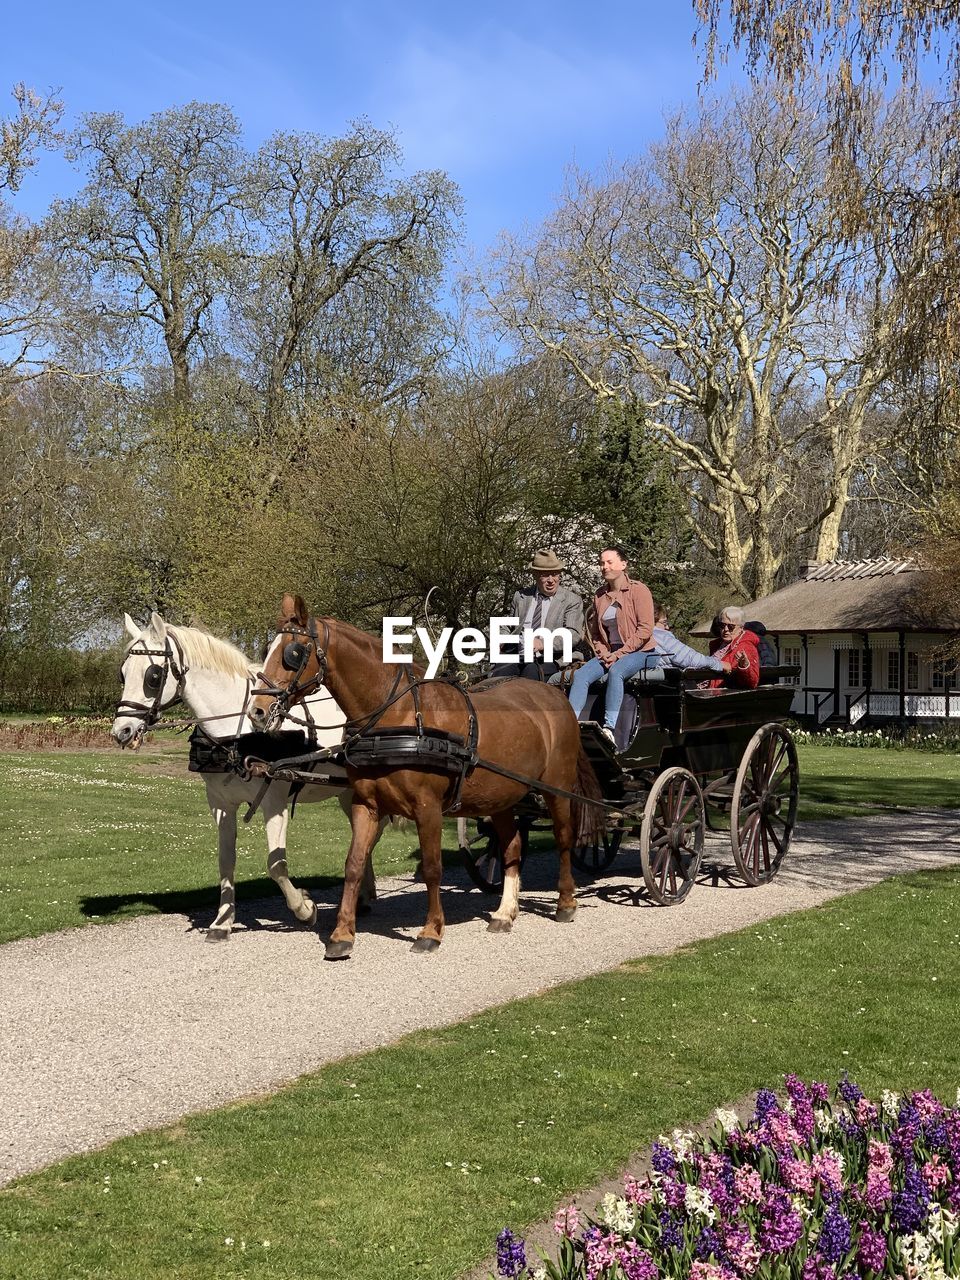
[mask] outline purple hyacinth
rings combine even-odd
[[[803,1230],[803,1224],[799,1215],[795,1210],[788,1192],[782,1189],[776,1189],[771,1192],[763,1209],[763,1218],[760,1234],[761,1246],[766,1253],[777,1253],[793,1247],[801,1237]]]
[[[918,1231],[927,1220],[930,1191],[918,1167],[911,1163],[907,1165],[903,1188],[893,1196],[893,1211],[894,1219],[900,1232],[906,1234]]]
[[[891,1145],[896,1153],[905,1159],[912,1160],[914,1145],[920,1136],[921,1128],[921,1120],[919,1111],[911,1102],[903,1101],[898,1112],[897,1127],[891,1137]]]
[[[654,1170],[660,1174],[672,1173],[676,1167],[676,1158],[672,1150],[664,1144],[659,1142],[653,1142],[651,1150],[651,1163]]]
[[[755,1119],[760,1123],[764,1123],[770,1114],[778,1109],[778,1103],[776,1095],[772,1090],[762,1089],[757,1092],[755,1111]]]
[[[828,1103],[830,1095],[829,1087],[826,1083],[813,1081],[810,1086],[810,1091],[811,1101],[816,1105],[823,1106]]]
[[[680,1249],[683,1244],[683,1234],[673,1217],[668,1211],[664,1211],[658,1216],[661,1227],[661,1235],[660,1240],[662,1247],[667,1248]]]
[[[699,1259],[708,1260],[711,1255],[715,1256],[719,1261],[723,1261],[723,1247],[718,1233],[710,1227],[706,1227],[699,1234],[694,1245],[694,1254]]]
[[[851,1116],[844,1114],[840,1114],[838,1121],[838,1126],[847,1139],[857,1139],[863,1136],[864,1131],[860,1124]]]
[[[806,1085],[795,1074],[788,1074],[784,1076],[786,1090],[793,1104],[793,1113],[792,1117],[794,1126],[802,1138],[809,1140],[814,1131],[814,1117],[811,1097]]]
[[[861,1088],[850,1080],[847,1072],[845,1071],[842,1079],[838,1085],[838,1091],[845,1102],[850,1106],[855,1106],[858,1101],[865,1096]]]
[[[497,1237],[497,1264],[498,1274],[511,1280],[520,1276],[526,1266],[525,1247],[523,1239],[515,1236],[509,1228],[504,1228]]]
[[[935,1118],[926,1123],[925,1129],[927,1142],[930,1147],[939,1151],[945,1151],[949,1146],[948,1126],[942,1118]]]
[[[868,1269],[877,1272],[882,1271],[886,1260],[887,1246],[883,1235],[862,1222],[857,1258],[861,1269]]]
[[[818,1252],[829,1264],[838,1263],[850,1248],[851,1238],[851,1229],[849,1221],[836,1205],[832,1205],[827,1211],[824,1217],[817,1247]]]

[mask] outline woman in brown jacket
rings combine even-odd
[[[589,633],[596,657],[579,668],[573,679],[569,694],[572,707],[579,718],[585,704],[590,684],[604,677],[607,685],[603,732],[614,743],[614,730],[623,700],[625,679],[646,667],[659,665],[660,660],[653,637],[654,607],[651,593],[644,583],[631,580],[627,572],[627,559],[623,546],[612,546],[603,549],[600,556],[600,569],[604,582],[595,594],[589,618]]]

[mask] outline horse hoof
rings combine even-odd
[[[325,950],[325,959],[333,961],[349,959],[354,945],[352,941],[344,941],[334,942],[332,941],[327,943]]]
[[[576,908],[558,908],[554,917],[557,922],[564,923],[573,923],[575,916]]]
[[[298,916],[299,923],[310,929],[316,925],[318,917],[317,905],[310,901],[310,908],[308,916]]]
[[[489,922],[487,931],[495,933],[506,933],[511,931],[513,921],[492,917]]]
[[[219,943],[229,941],[231,934],[230,929],[213,926],[207,930],[206,939],[207,943]]]
[[[439,940],[429,937],[420,937],[415,940],[410,949],[414,952],[428,953],[438,950],[440,946]]]

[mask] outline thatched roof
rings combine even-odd
[[[804,577],[775,593],[744,606],[746,620],[761,621],[770,632],[782,634],[840,632],[924,631],[949,632],[960,630],[960,598],[952,616],[933,616],[923,591],[926,575],[916,561],[881,559],[852,562],[809,563],[803,567]],[[708,635],[710,623],[708,619],[697,624],[692,635]]]

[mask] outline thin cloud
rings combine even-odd
[[[633,113],[656,111],[677,91],[679,63],[672,58],[653,75],[635,60],[622,60],[580,49],[570,55],[523,39],[512,33],[499,31],[493,36],[467,44],[435,41],[406,42],[398,51],[393,74],[382,87],[380,109],[397,126],[408,162],[418,166],[442,166],[455,172],[484,167],[508,154],[513,158],[564,142],[568,149],[577,138],[611,125],[619,132]]]

